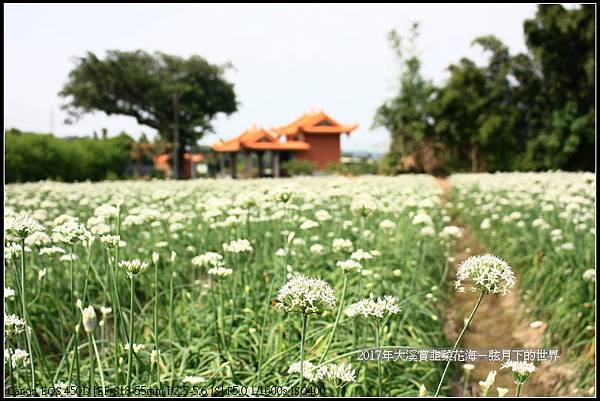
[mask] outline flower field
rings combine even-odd
[[[297,395],[300,387],[313,391],[302,395],[370,396],[412,396],[427,394],[453,395],[447,379],[458,376],[458,364],[451,364],[447,375],[441,362],[360,360],[366,349],[451,348],[456,338],[448,338],[443,324],[455,289],[453,251],[464,229],[454,226],[450,216],[457,216],[491,252],[510,263],[529,315],[547,323],[547,344],[567,349],[570,357],[588,361],[578,373],[579,388],[593,387],[593,352],[595,316],[595,180],[592,174],[546,173],[542,174],[460,175],[451,177],[450,203],[445,203],[446,194],[430,175],[349,178],[335,177],[247,180],[198,180],[183,182],[117,182],[65,184],[47,182],[7,185],[5,216],[5,384],[17,388],[54,389],[64,394],[92,395],[87,389],[110,388],[109,395]],[[456,288],[470,284],[491,297],[510,291],[514,283],[511,267],[505,262],[488,256],[460,265]],[[479,274],[488,266],[497,276]]]

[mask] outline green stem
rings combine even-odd
[[[225,341],[226,332],[225,321],[226,309],[224,299],[223,285],[222,280],[219,280],[219,295],[220,317],[220,323],[222,334],[223,341]],[[229,331],[228,340],[229,344],[231,341],[231,331],[233,324],[233,316],[231,316],[231,326]]]
[[[375,335],[377,352],[377,368],[378,390],[378,397],[382,397],[382,385],[381,364],[380,355],[381,351],[380,347],[379,326],[375,324]]]
[[[114,368],[115,384],[118,385],[120,381],[119,374],[119,330],[120,332],[119,323],[119,318],[121,314],[120,307],[116,295],[116,280],[112,264],[110,261],[111,255],[108,248],[106,252],[107,262],[108,277],[110,281],[109,285],[110,287],[111,302],[113,309],[113,332],[114,354]]]
[[[336,331],[341,315],[343,307],[345,296],[347,285],[347,276],[348,275],[344,274],[344,279],[341,297],[336,317],[332,331],[327,344],[324,352],[319,360],[319,364],[321,364],[326,356],[328,352]]]
[[[459,336],[453,348],[453,353],[457,349],[458,345],[472,320],[485,294],[486,293],[482,291],[473,310],[470,315]],[[440,391],[442,385],[449,366],[452,359],[449,359],[446,365],[439,383],[434,397],[437,397]]]
[[[90,367],[89,378],[90,388],[91,390],[95,388],[94,379],[94,375],[95,365],[94,367],[95,361],[94,357],[93,346],[91,340],[91,338],[88,338],[88,345],[90,361]]]
[[[7,348],[8,360],[8,368],[9,372],[10,384],[12,388],[15,388],[15,382],[14,373],[12,367],[12,354],[11,350]]]
[[[103,372],[103,368],[101,360],[93,333],[92,332],[91,337],[91,338],[99,370],[100,374],[101,384],[103,388],[103,396],[106,397],[104,390],[106,386],[105,385],[104,377]]]
[[[466,371],[465,374],[463,386],[463,396],[466,396],[468,391],[468,385],[469,381],[470,373],[469,371]]]
[[[158,350],[159,346],[158,333],[158,284],[159,286],[158,277],[158,263],[155,263],[155,288],[154,311],[153,322],[155,345],[156,356],[157,360],[156,361],[157,379],[160,389],[160,376],[158,360]]]
[[[81,371],[80,367],[79,348],[80,343],[79,338],[79,330],[81,330],[81,323],[79,320],[78,324],[78,328],[75,335],[76,336],[75,349],[75,360],[77,379],[77,384],[80,385],[81,383]]]
[[[522,383],[516,383],[515,397],[520,397],[521,389],[522,387]]]
[[[70,278],[70,305],[72,308],[75,304],[74,299],[74,268],[73,264],[74,254],[74,249],[72,245],[70,248],[71,252],[69,264]]]
[[[127,386],[130,387],[131,385],[132,369],[132,365],[133,359],[132,359],[134,343],[134,318],[133,314],[134,308],[134,281],[133,276],[130,280],[130,322],[129,320],[130,328],[129,342],[128,359],[128,363]]]
[[[259,385],[261,378],[262,360],[263,342],[265,329],[270,303],[265,301],[265,306],[264,308],[260,334],[259,345],[258,365],[257,374],[257,386]],[[277,275],[276,272],[272,279],[269,291],[269,300],[272,298]]]
[[[31,372],[32,387],[30,388],[36,389],[36,383],[34,361],[34,357],[32,352],[31,339],[31,333],[32,329],[29,317],[27,311],[26,291],[25,282],[25,240],[23,237],[21,240],[21,289],[20,287],[23,318],[25,321],[27,326],[25,330],[26,334],[26,339],[28,348]]]
[[[173,284],[174,278],[173,276],[174,272],[174,267],[172,262],[171,264],[171,269],[169,273],[170,277],[169,286],[169,316],[168,320],[169,330],[169,345],[173,346],[174,341],[173,338],[174,333],[173,332],[174,329],[173,324],[173,308],[174,304],[173,300],[174,294]],[[171,358],[171,371],[170,386],[173,386],[175,373],[175,355],[176,354],[172,353]]]
[[[304,363],[304,345],[307,323],[307,317],[306,313],[302,313],[302,330],[301,334],[300,355],[300,389],[302,389],[303,382],[304,376],[303,361]]]

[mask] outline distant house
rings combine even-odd
[[[253,159],[257,158],[258,168],[258,176],[265,176],[265,154],[270,158],[270,175],[278,178],[281,174],[280,162],[294,158],[303,159],[313,162],[317,170],[324,170],[328,164],[339,162],[341,157],[340,138],[341,134],[348,134],[357,128],[359,124],[340,124],[322,111],[312,111],[304,114],[289,124],[275,128],[267,129],[255,125],[247,129],[239,135],[227,141],[219,141],[212,146],[213,150],[219,154],[221,172],[225,171],[226,156],[227,154],[232,177],[237,177],[237,155],[241,154],[245,162],[245,176],[250,177],[253,173]]]
[[[195,178],[197,173],[197,165],[204,163],[204,156],[201,154],[192,154],[187,151],[184,155],[184,161],[182,169],[182,178],[187,179],[191,178]],[[154,158],[154,166],[155,170],[162,171],[166,178],[171,176],[171,168],[170,164],[171,154],[167,153],[162,154]]]

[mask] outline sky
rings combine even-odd
[[[90,51],[102,57],[107,49],[157,51],[186,57],[197,54],[216,64],[231,62],[236,69],[227,73],[226,78],[234,83],[239,106],[238,111],[229,117],[219,116],[214,122],[215,133],[206,136],[200,143],[208,144],[235,136],[254,123],[268,128],[288,123],[309,109],[321,109],[341,123],[359,123],[361,128],[342,138],[342,151],[385,152],[389,144],[389,135],[385,129],[371,129],[375,111],[380,104],[397,93],[400,67],[385,37],[392,28],[405,33],[414,20],[420,23],[419,54],[422,60],[423,76],[441,84],[447,77],[447,67],[464,56],[483,64],[487,58],[480,48],[470,46],[475,37],[490,34],[497,35],[513,53],[526,51],[522,28],[523,21],[534,16],[537,7],[532,4],[492,5],[408,4],[222,4],[34,5],[4,4],[4,127],[39,132],[51,132],[58,136],[89,135],[105,127],[112,136],[124,130],[136,139],[142,132],[153,138],[155,131],[129,117],[109,117],[102,113],[89,114],[70,126],[63,123],[66,116],[60,109],[65,100],[57,96],[74,64],[73,59]]]

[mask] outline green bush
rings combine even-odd
[[[311,175],[315,168],[315,164],[309,160],[297,159],[294,158],[289,160],[282,163],[282,167],[285,172],[290,176],[305,175]]]
[[[6,182],[28,182],[48,179],[67,182],[91,180],[96,181],[107,179],[123,178],[130,163],[130,145],[132,138],[123,133],[118,136],[110,138],[57,138],[50,134],[30,133],[22,132],[16,129],[10,129],[5,132],[5,152]]]
[[[334,174],[351,176],[355,176],[371,174],[378,174],[378,165],[375,161],[364,160],[359,163],[342,163],[340,162],[327,164],[326,171],[329,174]]]

